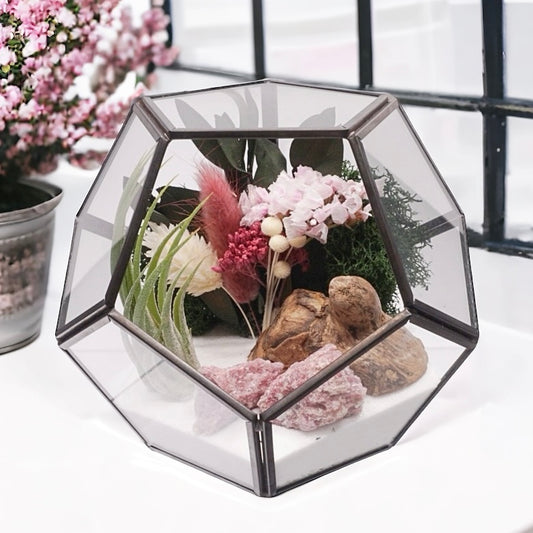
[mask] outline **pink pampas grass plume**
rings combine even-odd
[[[199,214],[201,227],[208,241],[216,252],[218,258],[223,256],[228,247],[228,235],[236,232],[240,226],[242,214],[238,204],[238,199],[228,182],[223,171],[215,166],[205,163],[198,166],[197,179],[200,193],[199,198],[200,202],[206,201]],[[222,274],[223,285],[238,303],[244,303],[252,301],[257,295],[259,291],[259,279],[236,271],[227,271]]]

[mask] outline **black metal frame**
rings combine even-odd
[[[505,237],[505,206],[507,139],[507,117],[533,118],[533,100],[510,98],[505,95],[504,15],[503,0],[493,0],[489,2],[481,1],[483,36],[483,96],[476,96],[422,92],[399,90],[392,87],[375,87],[373,79],[372,4],[372,0],[354,0],[357,5],[357,24],[359,39],[359,83],[357,87],[338,85],[338,87],[389,93],[397,97],[402,104],[481,113],[483,120],[483,137],[484,199],[483,233],[479,233],[469,230],[469,245],[496,251],[533,258],[533,243]],[[268,74],[265,55],[265,39],[263,9],[263,0],[251,0],[252,10],[254,57],[254,73],[244,73],[176,63],[169,68],[180,70],[215,74],[238,80],[264,79]],[[328,85],[323,82],[314,80],[301,80],[284,76],[284,80],[307,83],[311,85]],[[164,8],[170,13],[170,2],[166,0]]]
[[[209,394],[215,397],[246,424],[252,474],[253,488],[244,486],[234,480],[152,444],[118,408],[119,412],[138,433],[148,446],[255,493],[267,497],[274,496],[346,465],[387,449],[394,445],[463,362],[476,345],[478,332],[473,296],[473,288],[467,254],[463,258],[466,274],[465,278],[471,311],[472,324],[463,324],[439,310],[414,299],[403,269],[401,258],[392,240],[386,237],[391,233],[386,218],[380,212],[380,200],[362,144],[365,136],[392,112],[399,109],[397,99],[386,95],[379,96],[352,120],[349,127],[333,128],[319,132],[320,137],[328,136],[346,139],[352,147],[371,201],[396,275],[405,306],[403,311],[292,392],[263,412],[256,413],[247,408],[177,357],[173,353],[115,310],[120,285],[133,244],[157,177],[158,169],[167,146],[174,139],[238,136],[243,137],[316,137],[317,132],[294,129],[218,130],[205,131],[167,130],[168,120],[152,100],[165,95],[140,98],[132,107],[129,117],[135,116],[148,128],[157,144],[141,192],[136,202],[132,219],[104,298],[85,312],[66,323],[66,309],[73,279],[71,274],[67,276],[56,335],[60,345],[112,404],[116,407],[104,387],[77,358],[73,348],[76,341],[110,322],[135,338]],[[351,459],[343,458],[338,464],[326,465],[319,471],[285,485],[277,485],[272,421],[322,384],[408,322],[449,340],[462,347],[463,351],[435,388],[390,441]],[[90,200],[98,189],[99,179],[97,179],[78,215],[78,224],[83,219]],[[75,233],[69,267],[70,272],[75,261],[78,242]],[[440,231],[449,229],[447,224],[439,224]],[[419,147],[433,165],[420,142]],[[435,179],[443,181],[436,171]],[[281,86],[289,82],[275,82]],[[98,229],[91,217],[91,225]],[[272,83],[263,81],[251,84]]]

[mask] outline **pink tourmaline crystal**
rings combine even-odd
[[[207,366],[200,368],[201,373],[237,400],[250,409],[254,409],[257,405],[258,400],[273,380],[284,371],[284,364],[277,362],[273,362],[262,359],[257,359],[226,368]],[[195,402],[195,408],[196,420],[194,424],[194,430],[201,434],[211,434],[221,429],[236,418],[233,412],[207,393],[199,390]]]
[[[275,423],[288,428],[310,431],[344,418],[358,414],[361,410],[366,392],[359,377],[348,367],[342,370],[273,421]],[[293,364],[282,374],[273,381],[259,400],[258,406],[261,410],[265,410],[302,384],[341,355],[340,351],[332,344],[327,344],[302,361]]]
[[[200,372],[237,400],[250,409],[255,408],[259,399],[273,380],[283,372],[284,368],[282,363],[256,359],[252,361],[248,361],[226,368],[222,368],[214,366],[205,366],[200,368]]]

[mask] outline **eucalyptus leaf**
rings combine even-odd
[[[339,138],[318,138],[295,138],[291,144],[289,155],[292,168],[295,169],[299,166],[308,166],[324,174],[331,174],[340,175],[342,170],[343,156],[343,141]],[[335,127],[335,109],[332,107],[326,109],[319,113],[308,118],[301,123],[300,127],[304,129],[311,129],[315,128],[318,132],[325,127]]]
[[[254,177],[254,184],[265,188],[275,181],[281,171],[286,170],[287,161],[285,157],[275,142],[268,139],[259,138],[255,140],[255,152],[257,163],[257,168]]]
[[[291,145],[289,157],[290,157],[291,166],[295,169],[300,165],[310,167],[324,175],[329,174],[340,175],[342,170],[343,154],[344,151],[342,139],[316,138],[301,138],[299,139],[294,139]]]
[[[226,171],[230,171],[233,167],[224,152],[218,140],[214,139],[206,139],[198,138],[192,140],[200,152],[212,163]],[[194,130],[212,130],[213,128],[206,119],[191,106],[183,100],[176,99],[175,104],[178,112],[186,128]]]
[[[316,114],[309,117],[300,124],[300,127],[307,129],[311,128],[322,129],[326,127],[335,127],[335,107],[325,108],[322,112]]]
[[[196,130],[208,130],[213,128],[208,121],[197,111],[189,104],[183,100],[175,99],[175,104],[179,115],[183,122],[185,127],[189,129]]]
[[[234,168],[240,171],[245,171],[244,156],[246,145],[246,140],[237,138],[228,137],[218,139],[218,142],[224,153],[227,159]],[[218,129],[227,130],[235,129],[235,126],[227,113],[223,113],[222,115],[215,115],[215,124]]]

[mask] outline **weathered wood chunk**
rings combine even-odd
[[[382,311],[376,291],[365,279],[354,276],[341,276],[333,279],[329,286],[329,298],[321,293],[304,289],[295,289],[285,300],[271,326],[262,332],[248,359],[261,358],[283,363],[287,367],[306,358],[312,353],[329,343],[333,344],[341,351],[345,351],[358,343],[392,318]],[[424,374],[427,368],[427,354],[421,341],[410,333],[405,327],[390,335],[354,362],[351,367],[360,378],[369,395],[379,395],[395,391],[415,382]]]

